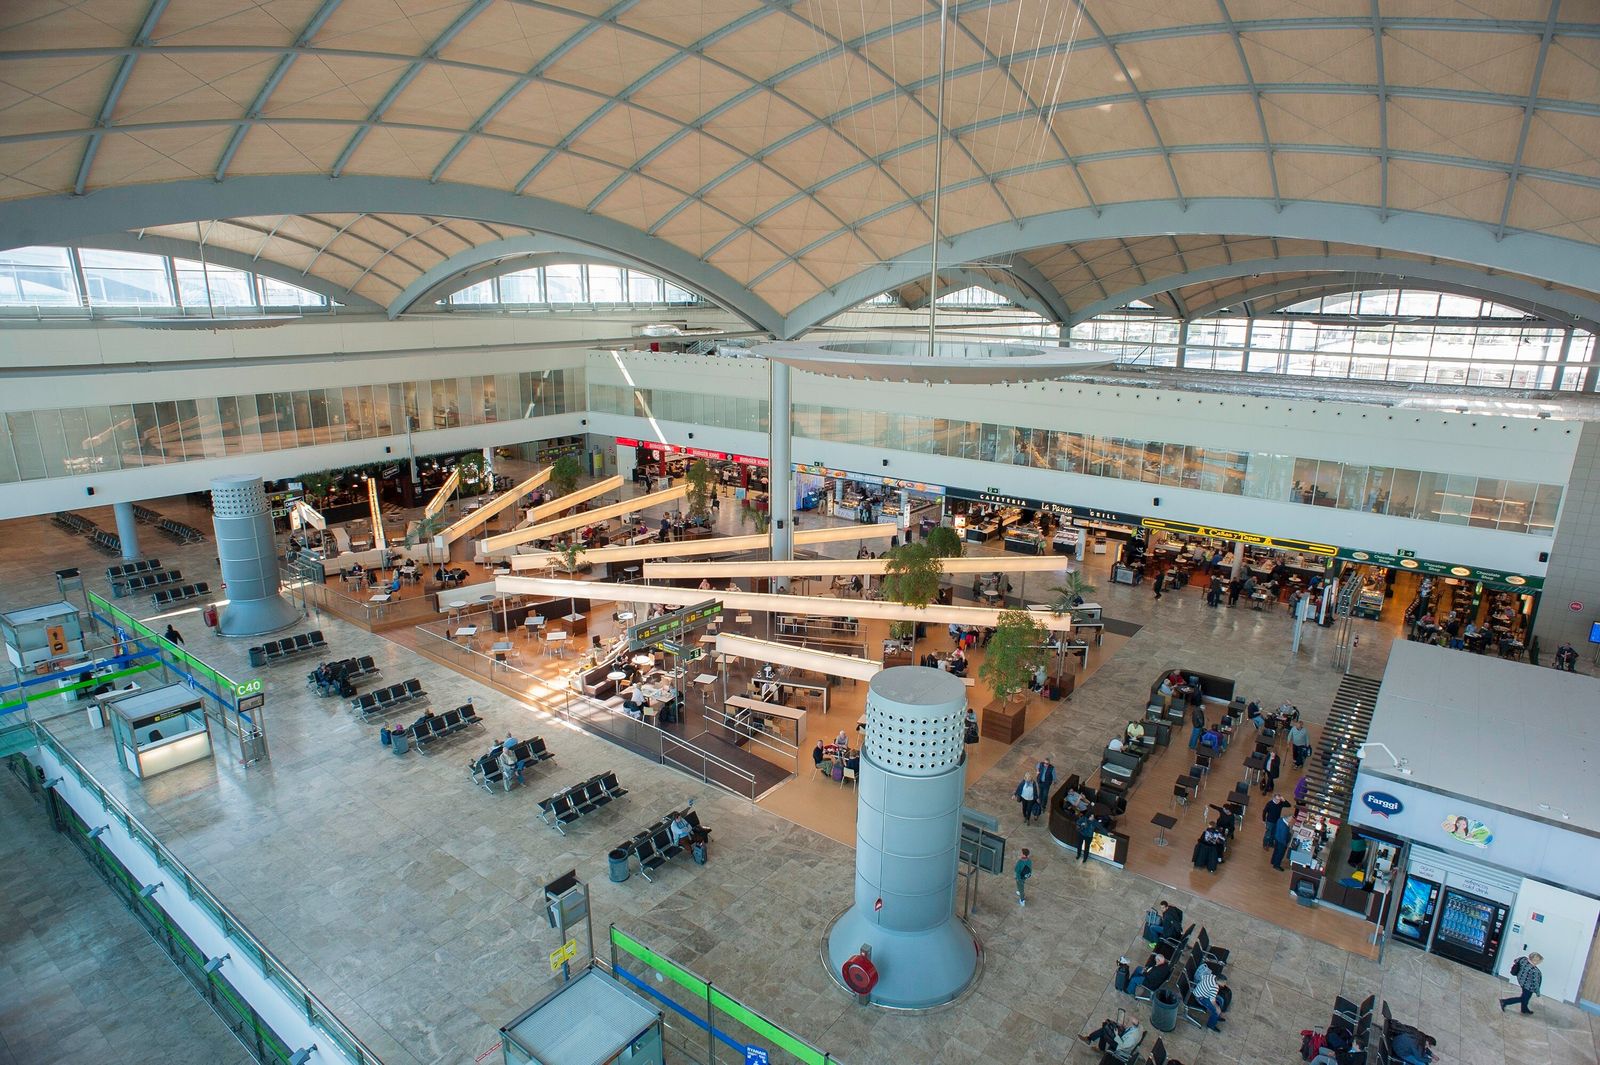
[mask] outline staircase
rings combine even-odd
[[[1307,764],[1308,784],[1305,807],[1317,814],[1342,820],[1347,817],[1357,768],[1359,763],[1356,753],[1367,738],[1381,681],[1347,673],[1338,688],[1321,734],[1320,742]]]

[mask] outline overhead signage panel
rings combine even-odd
[[[1270,536],[1243,531],[1171,520],[1146,517],[1139,522],[1143,527],[1206,537],[1226,539],[1264,547],[1328,556],[1335,556],[1339,552],[1336,546],[1296,539]]]
[[[730,453],[695,447],[690,447],[619,437],[614,439],[618,445],[649,449],[670,454],[717,461],[730,461],[744,465],[750,465],[764,468],[768,466],[768,459],[761,457]]]
[[[947,491],[945,486],[924,482],[860,473],[827,467],[819,464],[805,464],[797,463],[792,467],[797,473],[902,489],[924,495],[935,496],[945,495]]]
[[[1419,559],[1409,555],[1382,553],[1340,547],[1337,553],[1339,558],[1359,563],[1412,571],[1429,576],[1458,579],[1470,582],[1480,582],[1487,586],[1503,590],[1530,592],[1541,590],[1544,578],[1483,569],[1433,560]]]
[[[990,491],[981,491],[951,487],[945,493],[951,498],[1002,506],[1014,506],[1046,513],[1068,520],[1098,521],[1126,525],[1138,525],[1141,519],[1138,515],[1045,500],[1041,500]]]

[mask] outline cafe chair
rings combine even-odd
[[[857,771],[845,766],[842,772],[842,778],[841,783],[847,783],[852,784],[857,781]]]
[[[1178,807],[1187,806],[1189,799],[1188,788],[1183,783],[1179,782],[1174,785],[1173,791],[1174,805]]]

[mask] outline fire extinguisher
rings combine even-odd
[[[218,611],[216,606],[214,604],[205,606],[202,612],[204,622],[209,628],[216,629],[218,622]]]

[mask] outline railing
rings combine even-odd
[[[48,751],[102,807],[163,869],[168,890],[180,889],[224,931],[236,956],[251,963],[301,1010],[306,1019],[357,1065],[381,1065],[381,1059],[337,1018],[197,877],[116,798],[104,790],[93,776],[46,727],[35,722],[27,722],[39,747]]]
[[[323,611],[372,631],[382,628],[414,623],[438,617],[438,610],[432,595],[428,593],[392,600],[386,603],[373,603],[365,599],[357,599],[335,586],[306,579],[291,582],[285,586],[292,599],[297,597]]]
[[[449,629],[463,625],[476,625],[481,632],[493,632],[490,611],[464,613],[459,621],[441,621],[415,626],[416,648],[422,654],[453,669],[504,689],[539,709],[563,719],[661,764],[670,764],[703,781],[753,801],[758,793],[756,777],[751,773],[659,727],[609,707],[572,688],[565,678],[552,682],[511,662],[450,638]]]

